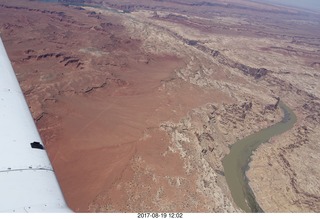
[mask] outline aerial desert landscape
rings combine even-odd
[[[0,0],[0,34],[43,141],[68,205],[74,212],[316,212],[320,211],[320,9],[310,9],[246,0],[64,0],[48,1],[21,0]]]

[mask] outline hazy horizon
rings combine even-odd
[[[284,5],[298,7],[300,8],[313,10],[320,11],[320,0],[249,0],[251,1],[268,3],[273,4]],[[49,2],[58,2],[58,0],[42,0],[40,1]]]
[[[320,11],[320,1],[318,0],[253,0],[251,1],[262,2],[274,4],[284,5],[298,7],[300,8],[313,10]]]

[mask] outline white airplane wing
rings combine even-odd
[[[0,212],[71,212],[65,201],[54,172],[26,102],[0,37]]]

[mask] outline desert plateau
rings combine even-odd
[[[263,1],[237,0],[61,0],[51,1],[18,0],[0,0],[0,34],[54,169],[65,198],[70,208],[76,212],[314,212],[320,211],[320,9],[309,9]],[[237,153],[240,143],[245,148]]]

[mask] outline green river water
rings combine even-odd
[[[242,209],[246,212],[264,212],[256,201],[253,193],[248,183],[248,179],[245,174],[253,151],[257,149],[259,145],[263,143],[268,141],[272,137],[278,135],[292,128],[296,121],[296,117],[292,110],[286,106],[282,101],[279,105],[284,113],[283,119],[278,123],[262,130],[236,142],[236,143],[230,146],[230,153],[223,158],[222,162],[223,164],[225,177],[233,198],[234,202]],[[45,2],[58,2],[58,0],[39,0]],[[71,5],[83,6],[87,6],[84,4],[73,4]]]
[[[256,201],[255,197],[248,183],[248,179],[245,173],[248,168],[248,165],[251,160],[250,158],[253,151],[257,149],[260,144],[267,142],[270,138],[274,136],[279,135],[292,128],[296,121],[296,117],[293,111],[289,108],[282,102],[278,104],[283,111],[284,115],[281,121],[267,128],[263,129],[259,131],[238,141],[230,146],[230,153],[224,157],[222,161],[224,169],[225,176],[234,201],[240,208],[246,212],[264,212]]]

